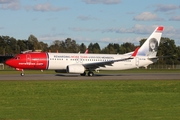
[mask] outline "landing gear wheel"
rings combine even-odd
[[[88,76],[94,76],[94,73],[90,71],[89,73],[88,71]]]
[[[83,76],[86,76],[86,72],[85,72],[79,75]]]
[[[19,74],[22,76],[24,76],[24,73]]]
[[[22,73],[19,75],[24,76],[24,70],[22,68]]]

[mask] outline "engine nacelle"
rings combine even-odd
[[[65,70],[55,70],[56,73],[67,73],[67,71]]]
[[[78,74],[84,73],[85,69],[83,65],[79,64],[74,64],[72,65],[68,65],[66,69],[67,73],[80,73]]]

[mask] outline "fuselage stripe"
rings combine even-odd
[[[46,52],[47,60],[47,64],[46,68],[48,71],[49,65],[49,56],[48,52]]]

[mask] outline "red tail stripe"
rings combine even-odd
[[[134,58],[136,56],[138,51],[140,47],[137,47],[132,55]]]
[[[163,26],[159,26],[157,30],[157,31],[162,32],[164,28]]]

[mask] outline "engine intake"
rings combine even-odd
[[[84,73],[85,69],[83,65],[79,64],[74,64],[72,65],[68,65],[66,69],[67,73],[81,73],[79,74]]]

